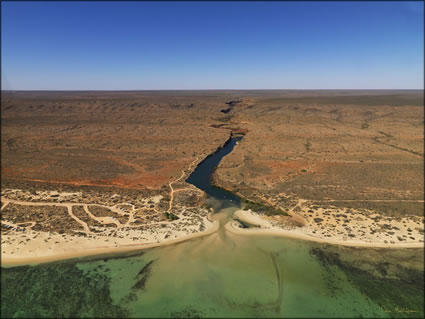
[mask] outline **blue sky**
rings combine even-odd
[[[424,86],[424,13],[423,2],[172,2],[6,2],[2,1],[2,89],[61,90],[138,90],[167,89],[416,89]]]

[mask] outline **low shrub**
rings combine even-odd
[[[180,218],[176,215],[172,213],[166,212],[164,214],[166,218],[172,221],[177,220]]]
[[[271,206],[256,202],[255,202],[248,200],[243,200],[243,208],[246,209],[250,209],[255,212],[262,213],[266,214],[267,216],[280,215],[284,216],[288,216],[288,214],[282,210]]]

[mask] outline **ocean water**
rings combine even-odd
[[[222,157],[229,153],[241,138],[232,138],[225,146],[198,166],[187,181],[206,191],[218,212],[214,217],[221,223],[217,233],[168,246],[159,247],[131,253],[96,256],[36,265],[2,268],[1,277],[1,318],[22,317],[103,317],[159,317],[188,318],[217,317],[274,317],[355,318],[361,317],[424,318],[424,249],[374,249],[341,247],[279,237],[261,236],[244,236],[227,233],[224,226],[240,203],[239,198],[228,192],[210,185],[210,176]]]
[[[304,241],[276,237],[235,235],[222,231],[207,236],[172,245],[119,255],[97,256],[37,265],[3,268],[1,279],[1,317],[166,317],[189,318],[216,317],[372,317],[423,317],[423,253],[422,249],[388,250],[348,248],[317,244]]]

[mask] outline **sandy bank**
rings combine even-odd
[[[133,242],[130,236],[123,238],[112,238],[105,236],[99,236],[93,239],[84,237],[70,236],[37,232],[31,232],[27,234],[13,236],[14,241],[6,247],[2,246],[1,266],[11,266],[40,263],[96,255],[134,251],[156,247],[170,245],[195,238],[209,235],[217,231],[219,224],[217,221],[210,221],[210,218],[205,217],[204,222],[206,227],[205,231],[192,233],[184,232],[171,232],[170,237],[154,240],[159,237],[151,234],[144,234],[145,240],[140,240]],[[49,244],[44,240],[49,237]],[[27,245],[23,245],[25,239]],[[29,236],[31,239],[26,241]]]
[[[310,241],[329,244],[338,245],[362,247],[391,248],[424,248],[424,242],[404,242],[386,243],[378,240],[372,235],[362,236],[357,239],[329,238],[312,235],[312,227],[299,227],[291,229],[285,229],[276,225],[269,220],[265,219],[260,216],[249,211],[239,210],[235,212],[234,217],[248,224],[256,225],[259,227],[251,228],[241,228],[237,221],[230,221],[225,226],[226,230],[232,233],[242,235],[277,236]],[[404,232],[400,231],[397,235],[400,236]]]

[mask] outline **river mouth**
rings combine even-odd
[[[240,197],[224,189],[214,185],[212,182],[212,176],[215,170],[224,156],[228,155],[243,138],[243,136],[231,136],[222,147],[212,154],[206,157],[196,168],[186,180],[187,183],[189,183],[202,190],[208,195],[209,202],[216,212],[217,212],[225,208],[232,207],[239,208],[241,203]]]
[[[283,238],[263,237],[243,237],[229,233],[224,235],[219,232],[207,236],[169,246],[148,249],[140,253],[86,258],[70,261],[63,261],[31,267],[27,266],[2,269],[2,301],[4,317],[20,316],[25,317],[133,317],[161,318],[244,317],[322,317],[326,318],[357,317],[388,317],[390,309],[411,310],[414,318],[423,315],[423,308],[411,306],[421,302],[420,283],[415,274],[409,278],[409,284],[391,279],[384,280],[357,268],[350,268],[351,261],[341,263],[336,254],[350,258],[356,263],[378,269],[386,262],[393,263],[395,258],[388,258],[382,250],[378,250],[330,247],[330,251],[323,245]],[[405,260],[414,258],[416,251],[400,250],[397,257]],[[400,298],[405,298],[411,308],[390,306]],[[393,276],[397,277],[399,268],[395,268]],[[384,304],[379,301],[388,297],[389,301]],[[223,210],[216,216],[225,218]],[[394,284],[400,284],[400,288],[394,289]]]
[[[407,261],[420,263],[423,257],[420,250],[392,250],[390,255],[383,250],[326,246],[322,244],[272,236],[243,236],[228,232],[224,226],[242,203],[239,197],[211,183],[211,176],[223,157],[230,153],[242,137],[231,137],[222,147],[202,161],[186,181],[204,191],[215,210],[214,218],[220,225],[218,231],[206,236],[166,246],[147,249],[138,252],[82,258],[32,266],[2,268],[2,317],[159,317],[163,318],[242,317],[336,317],[384,317],[400,315],[397,311],[412,311],[412,317],[423,317],[423,270],[405,270],[401,265]],[[389,279],[373,275],[383,273],[391,271]],[[242,227],[250,228],[255,226],[239,221]],[[401,269],[404,273],[403,277],[398,278]]]

